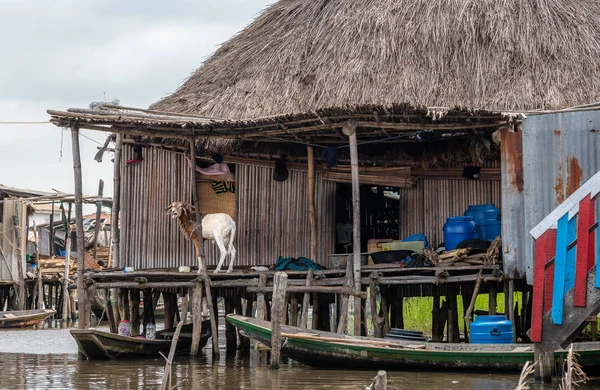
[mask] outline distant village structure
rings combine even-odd
[[[349,299],[354,301],[353,333],[383,335],[387,329],[404,327],[403,299],[420,296],[433,296],[432,334],[435,341],[466,342],[470,334],[459,335],[458,318],[465,318],[465,330],[473,313],[466,311],[478,294],[489,295],[489,314],[495,314],[497,294],[504,292],[506,315],[513,325],[515,341],[536,341],[537,373],[547,379],[553,351],[573,339],[580,328],[600,306],[585,289],[595,261],[594,238],[577,239],[578,257],[565,243],[571,243],[574,232],[595,231],[594,197],[598,191],[592,178],[600,169],[598,127],[600,123],[600,5],[589,0],[576,7],[562,1],[541,4],[517,1],[464,3],[365,1],[328,2],[280,0],[223,45],[172,94],[145,109],[105,104],[88,109],[48,110],[54,124],[72,129],[74,151],[78,151],[78,129],[111,131],[115,147],[115,184],[112,244],[115,271],[92,272],[78,277],[78,297],[102,291],[118,298],[111,325],[114,331],[120,318],[132,319],[136,334],[153,320],[146,310],[141,314],[134,303],[162,294],[166,307],[166,326],[188,316],[176,307],[177,295],[188,298],[196,327],[199,316],[192,297],[205,296],[212,313],[218,297],[225,297],[225,312],[270,317],[269,311],[260,311],[273,288],[273,271],[258,272],[249,268],[259,266],[289,270],[284,322],[305,324],[304,307],[312,308],[312,328],[346,332]],[[176,268],[197,265],[194,247],[164,210],[175,200],[194,205],[199,214],[225,212],[235,220],[237,257],[233,274],[181,274]],[[473,205],[499,210],[489,223],[501,230],[501,241],[472,232],[473,237],[490,241],[482,253],[449,252],[449,217],[461,217]],[[77,232],[82,231],[80,155],[75,153]],[[219,259],[216,245],[204,243],[201,258],[210,269]],[[227,349],[236,348],[235,329],[227,324]],[[385,266],[378,264],[385,243],[394,253]],[[371,311],[373,330],[367,330],[367,301]],[[297,265],[298,258],[313,260],[316,266]],[[376,285],[381,293],[377,299],[366,296]],[[579,292],[574,305],[568,291],[574,286]],[[213,315],[213,354],[218,352]],[[463,299],[464,313],[458,313],[457,299]],[[515,294],[521,295],[521,306],[515,305]],[[126,266],[136,270],[131,274],[121,272]],[[561,327],[568,312],[571,323]],[[587,214],[573,219],[583,209]]]

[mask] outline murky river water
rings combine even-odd
[[[0,330],[0,389],[148,389],[159,388],[163,376],[164,359],[147,359],[120,361],[86,361],[78,358],[76,345],[66,329],[48,329],[44,330]],[[363,389],[369,384],[376,373],[372,371],[317,370],[292,362],[283,363],[279,371],[269,371],[268,363],[252,357],[223,357],[212,365],[211,350],[208,346],[199,358],[192,360],[183,356],[176,359],[173,384],[178,383],[177,389],[254,389]],[[429,389],[433,390],[450,389],[478,389],[489,390],[514,389],[518,380],[518,375],[451,372],[414,372],[392,371],[388,373],[388,389]],[[600,380],[595,380],[580,389],[600,389]],[[558,386],[531,385],[532,389],[554,389]]]

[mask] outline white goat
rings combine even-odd
[[[215,242],[219,248],[220,252],[220,259],[214,273],[218,273],[223,265],[227,255],[230,254],[230,261],[227,273],[232,272],[236,253],[233,243],[236,231],[236,225],[232,218],[227,214],[223,213],[216,213],[212,214],[207,214],[202,217],[202,235],[203,239]],[[173,202],[166,210],[170,213],[173,219],[178,218],[180,229],[186,236],[193,241],[196,249],[196,255],[198,259],[198,273],[203,272],[200,257],[200,248],[197,231],[195,208],[191,205],[180,202]]]

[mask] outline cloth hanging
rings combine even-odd
[[[323,152],[321,157],[328,167],[332,168],[333,167],[337,167],[338,163],[338,149],[334,147],[327,147]]]

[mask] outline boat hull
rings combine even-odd
[[[148,340],[144,338],[124,336],[103,331],[87,329],[87,330],[72,329],[70,332],[76,341],[80,352],[88,359],[117,359],[150,356],[156,357],[161,353],[168,355],[171,345],[171,339],[162,339]],[[192,340],[191,335],[191,324],[184,325],[177,344],[176,353],[180,354],[190,352]],[[200,342],[200,348],[204,347],[210,337],[210,327],[206,320],[203,323]],[[173,334],[172,330],[167,330],[157,333],[157,337],[165,336],[166,333]]]
[[[33,326],[55,314],[56,310],[47,309],[45,310],[34,310],[14,311],[0,312],[0,328],[23,327]]]
[[[458,369],[476,371],[486,370],[501,371],[520,371],[526,362],[534,360],[533,346],[521,344],[496,345],[492,344],[456,344],[404,342],[395,340],[381,339],[356,338],[328,332],[314,331],[288,326],[282,326],[282,332],[288,335],[282,343],[281,353],[291,359],[313,367],[335,369],[389,369],[393,370],[410,369]],[[271,342],[270,322],[236,315],[231,315],[226,319],[237,327],[244,335],[269,346]],[[582,343],[579,353],[579,362],[585,367],[596,368],[600,367],[600,343]],[[558,362],[566,354],[565,350],[555,353]],[[376,344],[383,342],[387,345],[369,345],[370,341]]]

